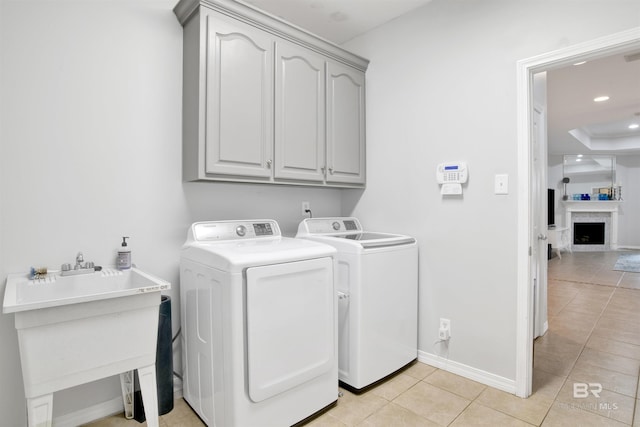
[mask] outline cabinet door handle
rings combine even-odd
[[[329,172],[332,176],[334,173],[334,169],[333,168],[329,168]]]
[[[272,164],[272,160],[270,158],[268,161],[267,159],[266,165],[267,163],[267,168],[269,168],[270,169]]]

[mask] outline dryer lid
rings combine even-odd
[[[215,221],[193,224],[190,229],[188,238],[181,252],[181,258],[190,260],[222,271],[233,272],[242,272],[246,267],[277,264],[302,260],[333,256],[336,252],[333,247],[319,243],[305,240],[282,237],[277,223],[272,220],[252,220],[248,221]]]

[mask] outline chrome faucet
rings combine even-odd
[[[78,252],[76,259],[76,263],[72,270],[71,263],[65,263],[61,265],[61,275],[64,276],[83,274],[87,274],[95,272],[95,266],[93,262],[84,262],[83,252]]]
[[[84,260],[82,252],[78,252],[77,256],[76,257],[76,263],[74,269],[75,270],[77,270],[83,268],[83,266]]]

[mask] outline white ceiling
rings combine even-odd
[[[429,3],[432,0],[245,0],[246,2],[337,44],[341,44],[414,9]]]
[[[626,61],[623,53],[594,60],[581,65],[573,65],[547,72],[547,95],[549,154],[585,154],[597,152],[618,154],[629,153],[640,153],[640,128],[632,130],[627,127],[634,122],[640,124],[640,60]],[[608,101],[597,103],[592,100],[596,97],[606,95],[610,97]]]
[[[627,128],[633,119],[640,124],[640,60],[628,62],[620,55],[594,60],[579,66],[571,66],[547,72],[548,137],[550,154],[585,154],[594,152],[625,153],[640,153],[640,129],[632,131]],[[245,0],[246,2],[335,43],[340,44],[426,4],[432,0]],[[598,104],[593,102],[594,97],[607,94],[611,100]],[[581,143],[569,131],[587,143]]]

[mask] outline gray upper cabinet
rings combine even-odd
[[[324,180],[325,164],[325,60],[321,56],[299,46],[280,41],[276,46],[275,118],[275,178],[320,182]]]
[[[365,184],[365,83],[364,74],[357,72],[350,68],[338,63],[328,62],[327,67],[327,163],[328,172],[326,180],[330,183],[342,183]]]
[[[341,187],[362,187],[365,183],[365,72],[369,61],[248,5],[230,0],[181,0],[173,10],[184,28],[183,71],[183,172],[186,180],[208,180]]]
[[[206,77],[205,154],[205,173],[210,174],[219,174],[252,177],[270,178],[273,155],[273,88],[273,43],[271,38],[266,34],[249,26],[212,13],[207,13]]]

